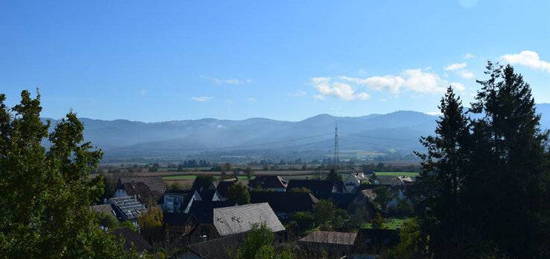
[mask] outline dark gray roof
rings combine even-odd
[[[188,246],[189,250],[201,258],[208,259],[230,258],[234,257],[234,253],[245,240],[245,234],[237,234],[202,242],[193,244]]]
[[[355,198],[356,197],[356,193],[331,193],[328,199],[333,202],[334,205],[338,208],[344,209],[348,209]]]
[[[314,209],[315,204],[319,201],[313,194],[304,192],[279,192],[257,191],[250,192],[251,198],[251,203],[256,203],[267,202],[273,210],[277,213],[292,213],[300,211],[310,211]]]
[[[286,190],[291,190],[297,188],[304,188],[308,189],[317,197],[321,199],[328,199],[334,188],[338,192],[342,192],[344,187],[343,181],[338,182],[334,183],[327,180],[290,180]]]
[[[114,197],[108,200],[113,207],[118,217],[122,220],[129,220],[136,219],[140,214],[146,210],[145,206],[138,201],[135,197],[131,196],[125,196],[121,197]]]
[[[286,188],[288,183],[287,182],[284,178],[280,176],[270,175],[258,175],[248,183],[251,188],[278,189],[281,188]]]
[[[166,184],[160,176],[154,176],[150,177],[121,177],[120,180],[122,184],[126,183],[137,182],[141,182],[145,184],[149,187],[151,191],[155,191],[160,193],[163,194],[166,190]]]
[[[193,201],[190,210],[188,214],[194,216],[200,223],[209,224],[213,224],[213,209],[218,208],[227,207],[236,205],[236,203],[228,200],[229,201]]]
[[[354,245],[356,237],[357,237],[357,233],[349,232],[342,232],[320,231],[316,231],[309,234],[305,237],[299,240],[299,242],[318,243],[330,244],[347,245]]]
[[[220,235],[223,236],[245,232],[251,230],[253,225],[258,224],[265,224],[267,228],[271,229],[273,232],[284,231],[285,229],[271,208],[268,203],[259,203],[255,204],[251,204],[220,208],[215,208],[213,212],[214,225]]]
[[[128,250],[132,249],[132,247],[136,249],[139,252],[143,252],[148,250],[152,250],[152,248],[150,244],[141,237],[138,233],[131,230],[127,228],[120,228],[113,230],[113,232],[112,233],[123,238],[125,242],[125,249]]]

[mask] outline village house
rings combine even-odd
[[[235,253],[239,247],[245,240],[246,233],[240,233],[242,234],[237,234],[219,238],[197,243],[192,244],[187,247],[188,248],[185,252],[175,255],[174,258],[179,259],[211,259],[230,258],[234,257]]]
[[[190,243],[197,240],[208,240],[217,238],[246,232],[252,229],[253,225],[259,225],[263,224],[277,234],[276,236],[278,240],[282,240],[286,238],[285,228],[281,223],[271,208],[268,203],[259,203],[255,204],[249,204],[236,206],[213,208],[212,219],[203,219],[207,223],[201,223],[189,234],[189,238]]]
[[[238,183],[238,179],[232,179],[228,180],[224,180],[220,181],[217,183],[216,190],[213,196],[212,201],[224,201],[228,200],[229,190],[231,186],[237,183]]]
[[[253,179],[249,181],[249,188],[252,189],[258,189],[271,191],[284,192],[286,191],[288,183],[284,178],[280,176],[270,175],[258,175]]]
[[[143,254],[149,251],[153,250],[152,246],[138,233],[128,228],[120,228],[113,230],[113,234],[123,239],[124,241],[124,246],[125,250],[129,251],[133,249],[140,254]]]
[[[319,258],[323,257],[332,258],[340,258],[352,254],[354,249],[357,233],[349,232],[315,231],[298,240],[297,243],[304,253],[302,257],[309,258]]]
[[[166,185],[161,177],[122,177],[118,179],[115,193],[113,197],[136,196],[140,201],[140,202],[148,206],[155,205],[160,201],[162,197],[166,190]]]
[[[319,201],[313,194],[304,192],[290,192],[256,191],[250,191],[251,203],[258,203],[267,202],[281,221],[286,221],[291,214],[301,211],[312,211],[314,207]]]
[[[135,196],[122,196],[120,197],[114,197],[108,200],[111,205],[112,205],[113,209],[116,214],[117,218],[121,221],[130,221],[136,224],[138,216],[147,210],[145,206],[141,203],[138,200]]]
[[[194,193],[190,191],[184,190],[169,190],[164,193],[163,197],[162,208],[165,213],[184,213],[189,210],[190,205],[190,201]]]
[[[184,244],[203,241],[208,239],[209,236],[215,236],[216,231],[213,227],[213,210],[216,208],[234,206],[236,203],[229,201],[203,201],[197,200],[192,202],[189,211],[185,213],[166,213],[164,216],[164,228],[167,236],[167,240],[173,240],[180,239]]]
[[[326,180],[320,180],[310,179],[312,180],[306,179],[308,180],[290,180],[288,185],[287,190],[291,191],[297,189],[306,189],[311,191],[317,198],[322,199],[328,199],[332,193],[343,193],[345,189],[344,187],[344,183],[340,181],[334,183],[330,181]]]

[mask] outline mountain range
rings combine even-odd
[[[262,118],[254,118],[243,120],[230,120],[208,119],[155,122],[151,123],[123,120],[112,120],[112,121],[81,118],[85,128],[85,138],[105,151],[105,161],[132,160],[183,160],[188,158],[207,159],[240,158],[245,159],[321,159],[333,153],[335,128],[338,127],[338,145],[342,158],[357,158],[388,157],[400,159],[411,159],[413,150],[423,150],[418,140],[420,137],[433,134],[437,116],[413,111],[399,111],[386,114],[374,114],[358,117],[340,117],[323,114],[295,122],[274,120]],[[536,111],[542,115],[541,126],[545,129],[550,129],[550,104],[539,104]]]

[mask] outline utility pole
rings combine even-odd
[[[339,165],[339,150],[338,131],[338,127],[337,122],[335,128],[334,145],[334,149],[333,162],[333,166],[334,170],[337,170]]]

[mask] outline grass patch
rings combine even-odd
[[[402,176],[415,177],[419,175],[419,173],[417,172],[376,172],[374,173],[378,176]]]
[[[193,180],[197,177],[194,175],[174,175],[170,176],[166,176],[162,177],[164,181],[165,180]]]
[[[403,218],[405,219],[399,218],[386,218],[383,227],[385,229],[390,229],[394,230],[402,228],[401,227],[408,218]],[[365,223],[361,225],[361,228],[368,229],[372,228],[372,225],[369,223]]]

